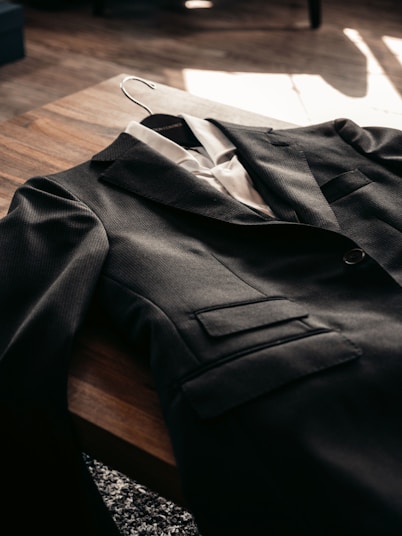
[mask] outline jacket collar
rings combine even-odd
[[[108,183],[161,204],[171,206],[206,217],[237,224],[262,224],[271,219],[259,213],[226,195],[221,193],[191,174],[148,146],[127,133],[122,133],[110,146],[94,156],[92,160],[96,162],[107,162],[111,163],[100,177],[101,181]]]
[[[340,232],[340,228],[335,216],[310,170],[303,152],[295,143],[291,143],[291,138],[285,131],[268,129],[260,127],[246,127],[229,123],[210,120],[221,129],[237,148],[240,160],[248,171],[261,195],[281,220],[291,222],[300,222]],[[246,224],[265,223],[267,218],[196,179],[192,174],[178,166],[145,144],[123,132],[110,146],[93,157],[94,161],[112,162],[100,179],[162,204],[174,206],[186,211],[233,223]]]

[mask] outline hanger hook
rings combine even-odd
[[[121,89],[126,96],[133,102],[144,109],[150,114],[148,115],[152,115],[153,113],[150,108],[140,101],[134,98],[128,91],[125,86],[125,83],[130,80],[138,81],[148,86],[149,88],[154,89],[157,87],[154,83],[139,77],[133,76],[127,76],[121,81],[120,86]]]

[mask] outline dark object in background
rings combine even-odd
[[[321,24],[322,13],[321,6],[321,0],[309,0],[308,5],[308,6],[310,25],[312,29],[317,29]]]
[[[72,6],[77,5],[88,3],[86,0],[26,0],[22,2],[34,8],[39,9],[55,11],[68,8]]]
[[[321,26],[322,18],[321,0],[308,0],[308,14],[310,26],[311,29],[316,29]],[[186,11],[185,6],[185,0],[158,0],[158,2],[162,8],[177,11]],[[92,11],[94,16],[100,16],[104,15],[107,4],[107,0],[92,0]]]
[[[23,8],[18,5],[5,2],[0,2],[0,65],[20,59],[25,56],[25,51],[23,29]]]
[[[185,0],[142,0],[142,5],[143,4],[152,5],[157,8],[160,8],[178,11],[186,11],[185,4]],[[101,16],[105,15],[108,8],[115,7],[113,2],[105,0],[91,0],[92,12],[94,16]],[[132,0],[131,3],[135,3],[133,2],[137,0]],[[141,2],[137,3],[141,4]]]
[[[49,0],[31,0],[26,2],[29,6],[31,6],[35,8],[44,9],[57,9],[63,6],[64,2],[61,0],[60,1],[56,0],[55,1]]]

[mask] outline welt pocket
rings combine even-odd
[[[233,304],[196,311],[194,315],[208,334],[212,337],[221,337],[265,326],[272,325],[291,320],[301,319],[308,316],[308,312],[300,305],[287,299],[280,297],[273,297],[273,298],[243,303]]]
[[[321,187],[322,192],[329,203],[334,202],[342,198],[371,183],[370,179],[362,172],[358,168],[344,173],[343,173],[333,178],[322,186]]]
[[[304,378],[352,361],[360,357],[361,351],[356,345],[337,331],[321,329],[313,331],[300,337],[253,349],[247,353],[220,360],[198,369],[181,380],[180,390],[201,419],[215,418],[254,399],[290,385]]]

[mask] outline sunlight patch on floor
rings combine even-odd
[[[383,40],[389,49],[394,55],[401,65],[402,65],[402,39],[389,36],[383,36]]]
[[[319,75],[309,74],[232,72],[184,69],[183,76],[187,91],[198,96],[299,125],[307,125],[329,120],[339,117],[346,117],[352,119],[362,126],[372,125],[402,128],[402,98],[358,32],[352,29],[345,29],[344,34],[359,50],[365,56],[367,76],[367,93],[361,97],[354,97],[344,94],[332,86]],[[402,40],[384,36],[383,41],[402,64]]]
[[[286,74],[271,74],[211,71],[186,69],[183,73],[186,90],[195,95],[264,115],[282,120],[301,124],[306,121],[306,115],[301,105],[299,97],[293,85],[292,77]]]

